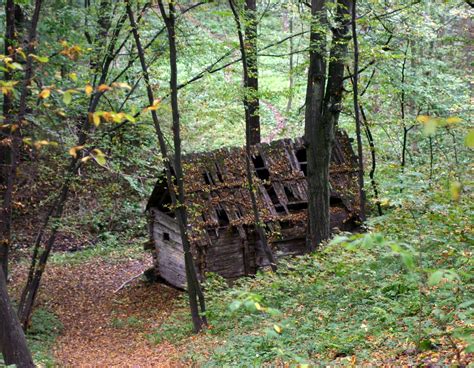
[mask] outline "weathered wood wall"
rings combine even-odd
[[[158,272],[159,276],[171,284],[180,288],[184,288],[186,284],[186,279],[183,248],[178,225],[176,220],[156,209],[151,209],[151,215],[153,220],[152,235],[154,241],[155,261],[155,266]]]

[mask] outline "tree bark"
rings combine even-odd
[[[252,205],[252,209],[255,221],[255,228],[260,241],[258,245],[266,256],[272,270],[276,271],[276,260],[270,247],[267,241],[263,223],[261,221],[256,198],[250,159],[251,155],[251,145],[259,143],[260,139],[255,143],[255,123],[254,116],[251,115],[251,108],[249,108],[249,103],[247,90],[253,90],[249,85],[250,71],[248,58],[247,48],[242,30],[242,26],[239,15],[233,0],[229,0],[229,4],[233,13],[237,28],[242,60],[244,87],[246,90],[243,101],[245,111],[246,143],[245,147],[246,153],[245,157],[246,163],[246,170],[247,182]],[[255,48],[256,46],[256,34],[255,35]],[[250,4],[252,8],[256,4]],[[247,10],[248,5],[246,2],[246,12]],[[256,56],[256,48],[255,50],[255,58]],[[258,101],[258,96],[254,96],[256,97]],[[256,68],[256,59],[255,66]],[[255,31],[256,32],[256,24]]]
[[[228,0],[236,23],[239,41],[239,45],[243,67],[243,79],[244,93],[243,102],[245,110],[245,115],[246,131],[250,130],[250,145],[259,144],[261,140],[260,127],[259,100],[258,91],[258,65],[257,42],[257,13],[256,0],[245,0],[243,15],[244,27],[242,24],[241,18],[234,0]]]
[[[0,186],[2,190],[2,198],[3,200],[0,223],[0,265],[7,280],[8,276],[8,257],[10,244],[11,218],[10,214],[11,208],[11,199],[13,188],[13,184],[10,180],[10,167],[15,156],[12,151],[12,146],[7,137],[0,144]],[[5,28],[5,55],[9,55],[13,60],[14,54],[13,50],[15,35],[15,5],[13,0],[7,0],[5,4],[6,30]],[[4,124],[8,125],[11,124],[12,94],[4,94],[3,101],[3,108]],[[12,81],[12,73],[7,69],[4,73],[4,81]],[[0,128],[0,133],[6,137],[11,135],[11,129],[7,128]]]
[[[377,184],[375,179],[376,163],[377,163],[376,156],[376,152],[374,139],[364,110],[362,106],[363,105],[359,105],[360,111],[366,134],[369,143],[371,156],[371,161],[372,165],[369,174],[371,180],[371,184],[374,192],[374,196],[379,216],[383,216],[383,213],[379,198],[379,193]]]
[[[6,365],[15,365],[19,368],[24,368],[35,367],[31,354],[28,348],[25,336],[17,316],[11,304],[7,290],[6,279],[2,269],[0,267],[0,349],[2,352],[4,361]]]
[[[250,133],[249,137],[251,146],[261,142],[259,100],[258,69],[257,39],[257,29],[258,25],[257,18],[257,7],[256,0],[245,0],[244,18],[245,20],[245,42],[243,50],[241,44],[241,52],[246,53],[247,72],[244,76],[244,84],[245,92],[244,103],[248,116],[245,123],[249,125],[247,129]]]
[[[359,80],[359,48],[357,36],[356,0],[353,0],[352,6],[351,17],[352,34],[354,50],[353,91],[353,101],[355,118],[358,160],[358,180],[359,188],[360,210],[360,216],[362,221],[365,221],[366,217],[366,200],[364,184],[364,171],[363,150],[359,104],[358,100],[359,96],[358,82]]]
[[[290,42],[289,61],[289,92],[286,110],[286,112],[288,115],[291,111],[294,92],[293,90],[294,88],[294,43],[293,38],[290,38]],[[294,22],[292,13],[289,16],[289,33],[292,34],[293,32],[293,22]]]
[[[344,59],[347,53],[347,44],[350,39],[349,30],[349,23],[352,1],[348,0],[338,0],[336,4],[336,25],[332,30],[332,44],[330,48],[329,65],[325,61],[327,56],[326,29],[328,24],[326,15],[327,9],[325,0],[312,0],[311,5],[312,17],[310,39],[310,63],[308,73],[305,119],[305,139],[307,146],[308,172],[308,231],[307,246],[309,251],[314,250],[323,241],[330,237],[330,194],[329,171],[332,147],[335,136],[335,129],[341,109],[344,75]]]

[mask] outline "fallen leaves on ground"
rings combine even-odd
[[[172,311],[178,291],[160,284],[148,284],[138,278],[116,293],[114,292],[125,282],[143,271],[150,266],[149,262],[138,260],[119,262],[108,262],[104,260],[95,260],[79,265],[54,265],[49,268],[41,292],[40,304],[46,304],[60,319],[65,327],[54,349],[54,355],[59,366],[70,367],[174,367],[179,366],[179,353],[173,345],[165,342],[157,345],[148,341],[147,335],[157,329]]]

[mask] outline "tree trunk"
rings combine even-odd
[[[165,168],[168,186],[173,206],[176,210],[177,219],[180,229],[185,257],[185,265],[191,313],[195,332],[198,332],[207,322],[205,316],[201,316],[199,312],[199,306],[204,313],[205,309],[204,298],[197,276],[189,244],[186,233],[186,215],[182,206],[184,202],[178,202],[174,188],[173,178],[172,176],[174,172],[168,152],[164,135],[156,111],[152,109],[151,113],[153,122]],[[170,64],[173,76],[173,80],[171,83],[173,106],[177,107],[177,81],[176,58],[174,18],[174,6],[170,3],[171,19],[167,16],[163,3],[159,0],[159,6],[168,31],[168,38],[170,42]],[[149,104],[153,105],[155,100],[153,91],[151,87],[147,64],[146,64],[144,51],[138,31],[138,27],[129,1],[126,0],[126,8],[137,50],[141,66]],[[173,130],[175,140],[177,132],[179,141],[178,148],[180,150],[179,130],[179,111],[177,108],[173,110]],[[182,170],[180,167],[181,177],[181,185],[182,183]],[[178,127],[174,126],[177,121]],[[182,193],[184,197],[184,191]]]
[[[323,241],[330,237],[330,194],[329,171],[332,147],[335,136],[335,128],[340,114],[343,89],[344,59],[347,53],[347,44],[350,39],[349,32],[349,23],[352,0],[338,0],[336,6],[336,22],[338,26],[332,29],[332,44],[329,57],[330,63],[326,65],[327,50],[325,29],[327,25],[326,10],[326,0],[312,0],[312,17],[310,39],[310,63],[308,73],[305,119],[305,139],[307,146],[308,170],[308,233],[307,246],[309,251],[313,250]],[[327,73],[327,85],[325,89],[326,75]]]
[[[246,54],[247,73],[244,76],[244,87],[245,91],[244,102],[247,117],[246,124],[250,126],[246,130],[250,132],[249,139],[251,145],[259,143],[261,139],[260,126],[259,98],[258,73],[257,34],[257,9],[256,0],[245,0],[245,8],[244,12],[245,16],[245,43],[241,47],[241,52]]]
[[[368,142],[370,147],[371,159],[372,164],[371,169],[369,173],[369,176],[371,180],[371,184],[374,192],[374,196],[379,216],[383,215],[382,207],[381,207],[378,188],[375,178],[376,164],[377,163],[376,158],[376,152],[374,139],[364,110],[362,106],[363,105],[359,105],[361,116],[363,121]]]
[[[363,151],[361,127],[361,122],[358,98],[359,98],[358,86],[359,76],[359,49],[357,37],[356,18],[356,0],[353,0],[352,10],[351,12],[352,34],[354,49],[353,92],[353,101],[355,118],[358,160],[358,181],[359,187],[360,209],[360,216],[362,221],[365,221],[366,217],[366,204],[364,182],[364,172]]]
[[[15,365],[19,368],[35,367],[31,354],[28,348],[25,336],[17,316],[11,304],[7,290],[6,279],[2,269],[0,267],[0,349],[2,352],[4,361],[6,365]]]
[[[270,247],[267,241],[263,223],[261,222],[256,197],[250,160],[251,154],[251,145],[259,143],[260,138],[255,143],[255,122],[254,118],[259,116],[252,116],[247,91],[252,94],[253,88],[249,86],[250,74],[250,67],[256,67],[256,18],[251,22],[255,22],[254,44],[255,48],[255,64],[249,63],[247,50],[253,46],[247,47],[242,30],[242,26],[241,21],[233,0],[229,0],[229,4],[233,13],[237,28],[242,60],[245,93],[243,101],[245,111],[246,141],[246,153],[245,157],[246,161],[246,172],[249,195],[250,195],[255,222],[255,228],[260,241],[258,245],[266,256],[272,270],[276,271],[276,260]],[[256,4],[253,0],[251,1],[246,0],[246,13],[249,6],[255,10],[250,10],[253,14],[249,18],[256,17]],[[257,100],[258,103],[258,96],[254,95]],[[258,78],[257,80],[257,90],[258,88]]]
[[[289,63],[289,92],[286,110],[286,112],[288,115],[291,111],[294,91],[293,92],[294,86],[294,43],[293,38],[290,38],[289,43],[290,48]],[[293,16],[291,13],[289,16],[289,33],[293,35]]]
[[[176,211],[185,257],[185,262],[187,282],[191,311],[195,332],[199,332],[207,323],[205,315],[205,301],[197,275],[189,241],[187,231],[188,226],[185,202],[184,182],[181,153],[180,120],[178,98],[178,80],[176,39],[175,22],[175,4],[170,1],[168,17],[161,0],[159,2],[160,9],[167,28],[170,53],[170,86],[171,92],[172,124],[174,148],[174,166],[178,192],[177,200],[175,204]],[[199,313],[198,306],[198,302],[201,309]]]

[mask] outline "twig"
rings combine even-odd
[[[143,272],[142,272],[137,275],[134,276],[126,281],[118,288],[112,293],[116,294],[117,293],[130,283],[132,282],[143,275],[145,273]]]

